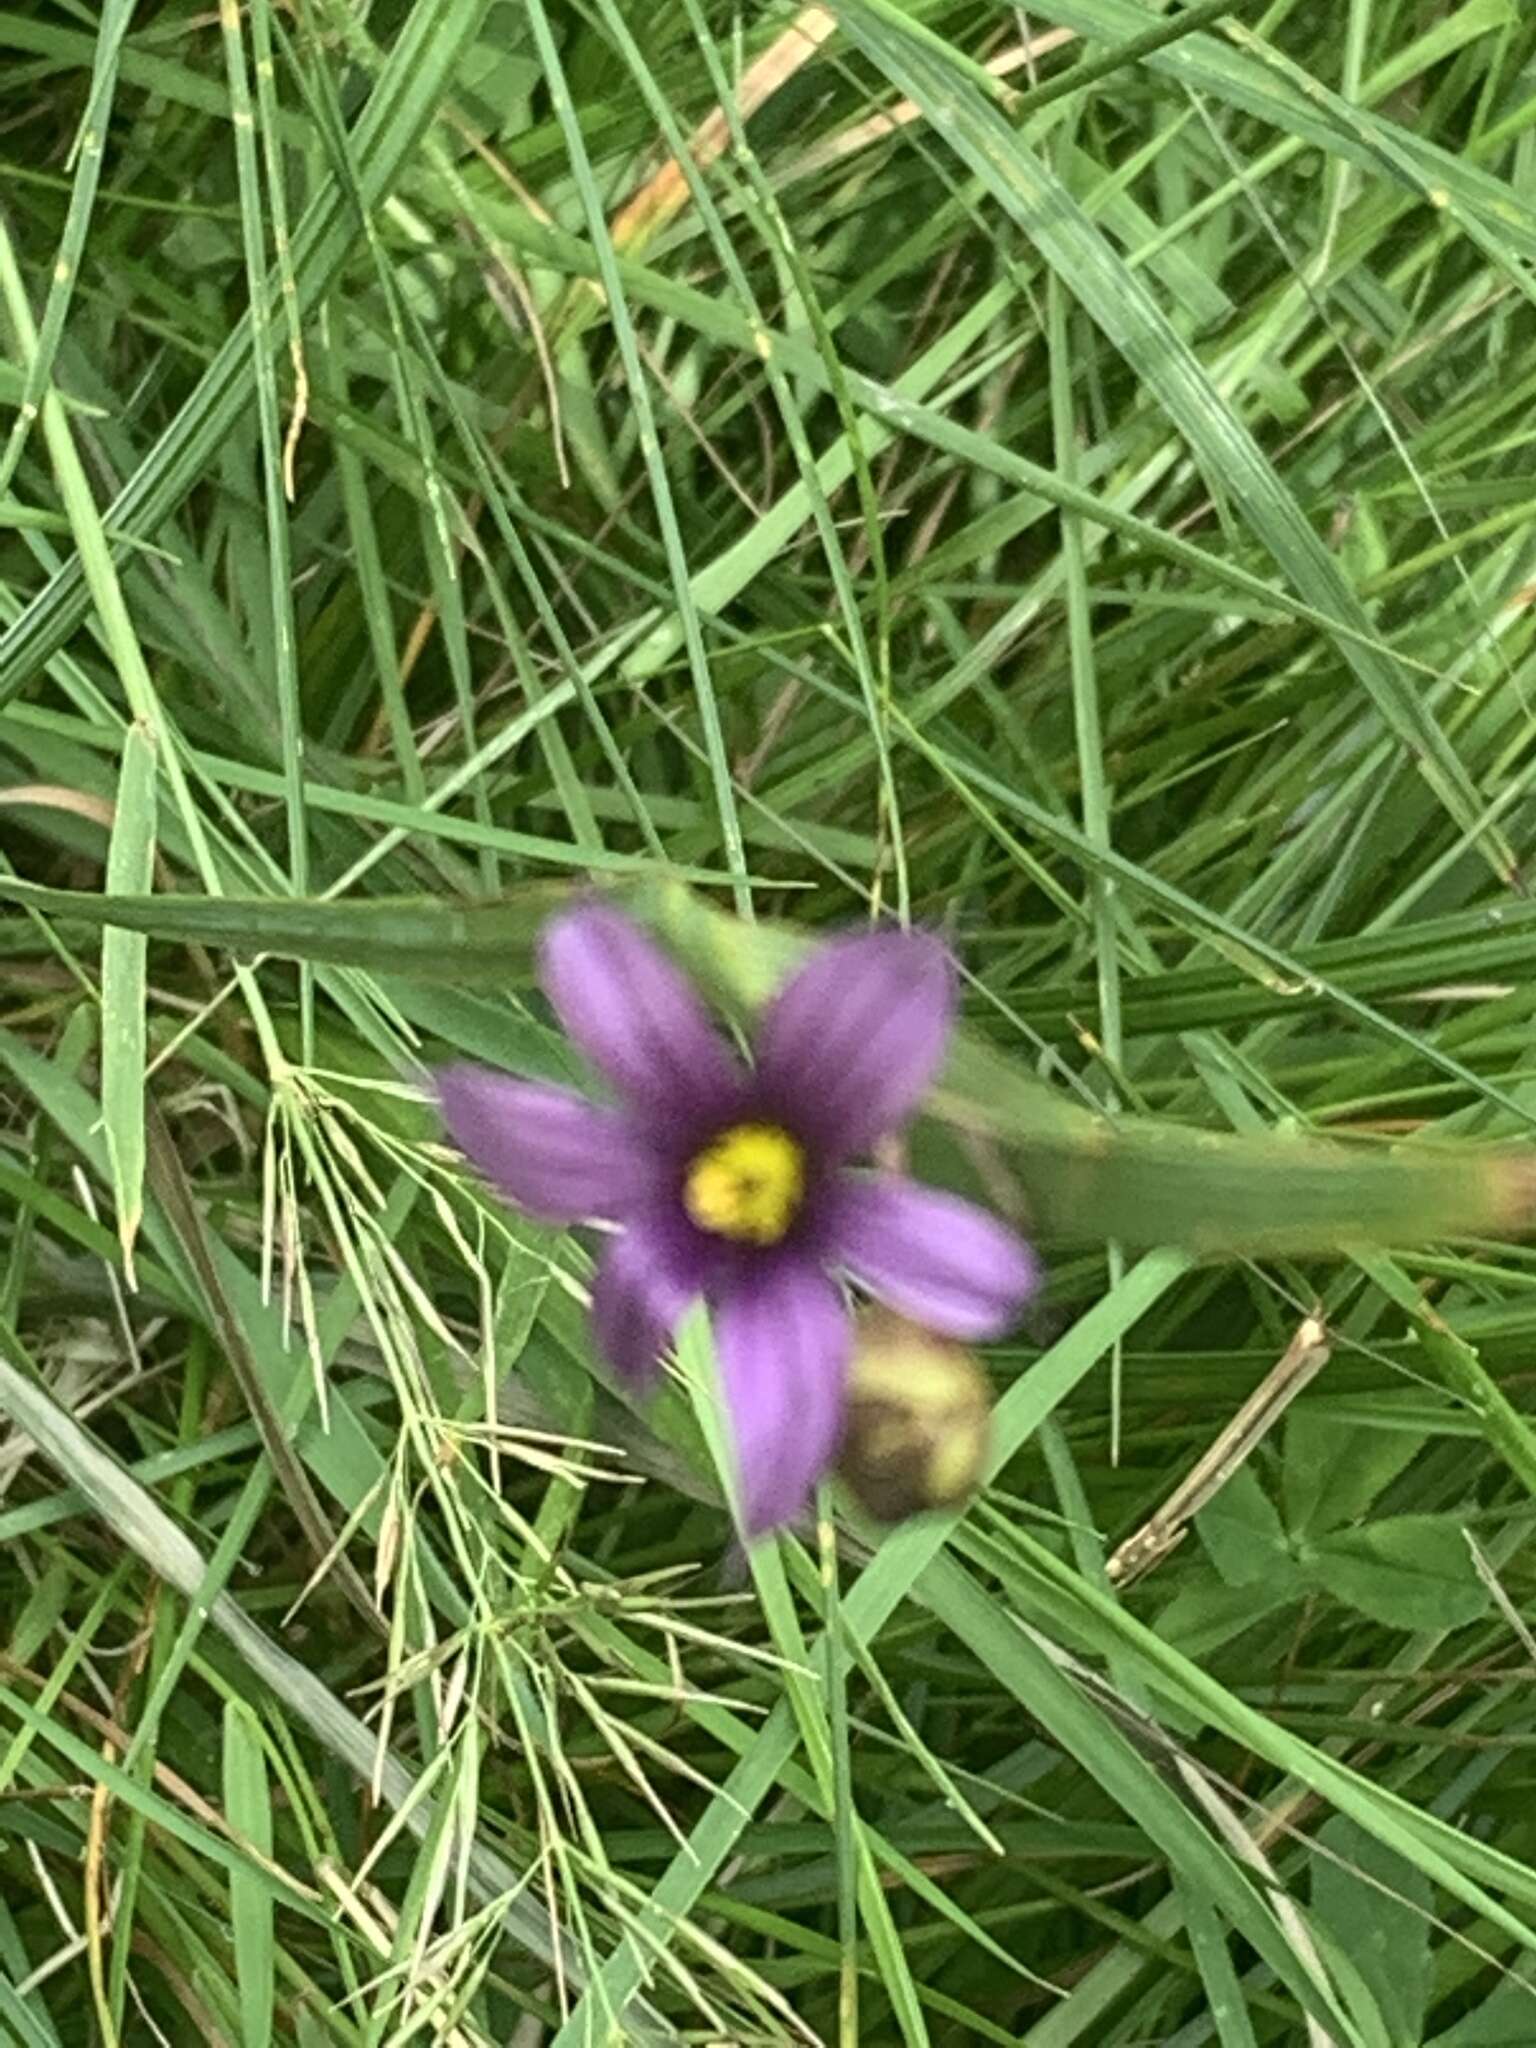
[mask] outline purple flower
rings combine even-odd
[[[603,1251],[592,1292],[595,1339],[614,1370],[633,1384],[648,1384],[682,1315],[700,1296],[708,1301],[733,1435],[746,1533],[758,1534],[795,1517],[837,1454],[853,1332],[840,1274],[922,1325],[963,1340],[994,1338],[1012,1324],[1038,1279],[1032,1251],[997,1219],[956,1196],[850,1163],[912,1114],[939,1068],[952,1021],[955,988],[949,955],[935,937],[886,928],[825,943],[788,981],[762,1014],[750,1069],[718,1035],[699,995],[669,958],[624,914],[590,902],[551,918],[540,938],[540,981],[571,1039],[613,1086],[618,1106],[599,1106],[562,1089],[461,1063],[436,1076],[442,1110],[453,1139],[512,1204],[553,1223],[601,1220],[619,1227]]]

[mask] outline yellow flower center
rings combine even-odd
[[[744,1123],[727,1128],[691,1161],[684,1180],[683,1203],[691,1220],[701,1228],[730,1239],[764,1246],[781,1242],[794,1221],[804,1193],[804,1153],[795,1139],[778,1125]]]

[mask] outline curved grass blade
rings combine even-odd
[[[1229,496],[1298,594],[1346,631],[1335,642],[1386,724],[1415,760],[1451,818],[1487,855],[1501,878],[1514,876],[1515,858],[1502,835],[1488,829],[1483,798],[1421,695],[1409,687],[1396,661],[1358,636],[1369,631],[1369,614],[1249,429],[1148,290],[1060,181],[946,53],[936,53],[933,40],[858,0],[848,0],[838,17],[857,47],[905,94],[925,110],[926,118],[1029,238],[1176,425],[1211,485]]]
[[[1232,23],[1226,40],[1201,32],[1145,55],[1146,66],[1226,105],[1254,114],[1297,140],[1343,157],[1365,171],[1387,175],[1421,197],[1439,195],[1487,248],[1501,241],[1528,264],[1536,260],[1536,209],[1512,187],[1481,169],[1467,157],[1342,98],[1320,78],[1287,76],[1253,34]],[[1035,13],[1090,38],[1130,42],[1146,33],[1155,17],[1133,0],[1040,0]],[[1401,81],[1389,70],[1364,84],[1367,100],[1391,90]]]

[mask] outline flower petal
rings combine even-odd
[[[653,1151],[620,1113],[593,1104],[566,1090],[509,1076],[471,1063],[442,1068],[434,1078],[442,1113],[452,1139],[502,1195],[531,1214],[554,1223],[621,1216],[650,1193],[662,1171]]]
[[[843,1425],[847,1374],[852,1338],[850,1316],[837,1286],[807,1260],[783,1258],[746,1264],[713,1311],[713,1328],[735,1450],[744,1534],[753,1537],[793,1519],[805,1506],[816,1483],[834,1460]]]
[[[629,1101],[649,1115],[668,1123],[710,1113],[740,1095],[744,1079],[740,1066],[713,1027],[702,999],[677,967],[625,914],[600,903],[585,903],[552,917],[542,930],[540,949],[540,981],[571,1039]]]
[[[880,1300],[937,1332],[969,1341],[998,1336],[1013,1324],[1039,1281],[1038,1261],[1030,1247],[1000,1220],[964,1199],[896,1176],[849,1176],[844,1176],[832,1201],[827,1226],[831,1257]]]
[[[807,1136],[833,1160],[867,1149],[878,1137],[904,1123],[925,1093],[940,1065],[954,1012],[953,966],[944,945],[932,934],[884,929],[832,941],[820,948],[780,991],[764,1015],[757,1039],[759,1078],[766,1097],[794,1115]]]
[[[664,1230],[644,1220],[632,1224],[608,1244],[600,1258],[592,1289],[592,1326],[598,1349],[616,1374],[640,1390],[654,1383],[663,1354],[699,1289]]]

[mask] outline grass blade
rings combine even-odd
[[[102,933],[101,1107],[123,1262],[130,1287],[135,1285],[134,1248],[142,1220],[145,1167],[146,936],[122,926],[108,925]],[[106,871],[107,894],[133,897],[149,890],[155,858],[157,749],[151,730],[137,719],[127,730]]]
[[[275,1992],[274,1913],[269,1889],[252,1883],[242,1870],[230,1873],[230,1910],[240,1999],[242,2048],[270,2048],[273,2034]],[[256,1716],[242,1702],[227,1701],[223,1721],[223,1765],[225,1808],[232,1828],[263,1857],[271,1856],[273,1840],[271,1799],[266,1761]]]

